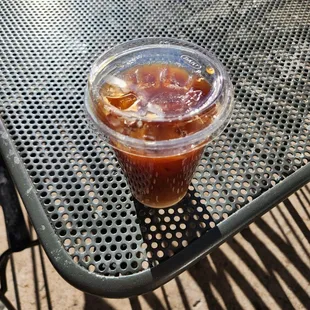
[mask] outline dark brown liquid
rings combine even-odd
[[[145,157],[127,153],[117,150],[115,150],[118,159],[130,185],[133,194],[135,198],[146,205],[157,208],[170,206],[173,205],[182,199],[185,195],[192,177],[201,155],[203,149],[202,148],[180,155],[165,157]]]
[[[98,102],[97,109],[97,115],[107,126],[121,133],[134,138],[143,139],[147,141],[158,141],[178,138],[186,136],[205,128],[211,123],[216,112],[216,104],[199,115],[183,120],[175,119],[169,122],[162,118],[186,114],[188,108],[192,109],[199,105],[209,93],[211,88],[209,83],[197,74],[191,75],[184,69],[171,65],[153,64],[134,67],[123,73],[121,78],[127,83],[129,90],[125,91],[108,83],[102,86],[101,93],[103,100]],[[135,198],[146,205],[157,208],[170,206],[181,200],[185,195],[192,177],[201,155],[203,147],[178,155],[160,157],[147,155],[140,151],[135,152],[116,142],[111,141],[118,147],[115,151]],[[123,111],[135,111],[140,114],[140,109],[145,109],[143,121],[135,122],[128,124],[125,119],[111,112],[106,105],[112,105]],[[147,107],[150,102],[154,103],[150,112]],[[143,100],[139,101],[142,93]],[[155,112],[159,111],[159,115]]]

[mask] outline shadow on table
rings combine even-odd
[[[243,307],[236,295],[236,287],[254,308],[270,308],[263,295],[258,293],[253,283],[259,283],[278,306],[283,309],[293,309],[292,299],[283,287],[283,283],[288,287],[302,308],[310,309],[309,295],[301,285],[298,277],[302,276],[306,279],[310,279],[310,272],[309,267],[295,250],[297,244],[309,260],[309,248],[305,247],[301,239],[310,241],[309,232],[301,215],[309,220],[309,201],[310,191],[309,187],[305,187],[294,195],[300,206],[298,212],[290,200],[284,200],[284,207],[276,207],[277,217],[274,212],[269,213],[275,222],[272,226],[263,219],[256,219],[255,226],[264,233],[264,239],[257,237],[250,227],[241,232],[242,237],[252,246],[260,260],[254,259],[235,237],[227,242],[230,250],[234,252],[234,256],[242,260],[252,274],[251,278],[244,276],[243,272],[230,255],[219,248],[187,271],[200,288],[209,309],[223,309],[223,303],[227,309],[238,309]],[[132,310],[142,310],[141,300],[145,301],[151,309],[168,310],[174,309],[171,305],[172,298],[179,298],[184,310],[194,309],[202,300],[193,301],[188,291],[189,287],[177,277],[175,280],[176,288],[172,296],[167,294],[165,286],[157,290],[156,294],[151,292],[141,296],[128,299]],[[46,274],[41,249],[32,252],[33,274],[34,283],[38,282],[37,275],[40,267],[43,272],[45,290],[47,299],[44,304],[40,303],[38,288],[36,284],[34,288],[37,301],[33,309],[46,308],[46,301],[48,309],[53,309],[48,286],[48,275]],[[111,310],[115,309],[108,300],[96,296],[85,294],[85,300],[84,309],[101,310]],[[279,258],[271,249],[270,244],[275,247],[285,256],[284,260]],[[294,239],[294,245],[283,228],[283,221],[290,230],[289,232]],[[18,274],[14,270],[14,261],[12,261],[14,284],[17,289]],[[293,273],[286,268],[285,261],[289,261],[297,272]],[[17,290],[17,309],[23,309],[23,305],[19,303]],[[231,288],[234,281],[235,290]],[[298,232],[293,228],[297,226]],[[162,297],[158,297],[159,292]]]
[[[263,241],[256,236],[250,228],[245,229],[240,233],[246,241],[253,247],[260,259],[262,264],[259,264],[240,244],[235,238],[227,242],[229,246],[251,271],[255,277],[266,290],[280,308],[285,309],[292,309],[294,308],[283,287],[283,281],[289,289],[293,292],[300,303],[307,309],[309,309],[310,303],[309,297],[306,291],[301,286],[298,279],[298,274],[293,274],[289,272],[282,261],[267,247],[267,243],[273,243],[299,272],[306,279],[310,279],[310,271],[308,267],[296,252],[288,238],[283,239],[278,233],[276,233],[273,227],[260,218],[255,221],[256,226],[266,235],[266,239]],[[219,248],[210,254],[208,258],[202,260],[188,271],[196,281],[205,295],[205,299],[210,309],[220,309],[221,306],[212,289],[212,285],[220,295],[226,307],[231,308],[242,308],[234,293],[228,280],[231,278],[253,306],[258,309],[269,308],[270,305],[266,304],[264,298],[254,290],[254,285],[243,275],[241,270],[234,263],[230,257]],[[284,204],[291,216],[290,219],[284,216],[280,206],[277,207],[282,217],[286,222],[297,241],[301,246],[301,240],[295,232],[290,222],[294,220],[309,242],[309,232],[305,229],[303,220],[298,213],[289,200],[285,200]],[[272,215],[280,231],[282,229],[277,218]],[[309,258],[309,251],[303,247],[305,253]],[[209,264],[211,260],[216,270]],[[281,234],[285,236],[285,231]]]
[[[216,250],[207,257],[199,262],[188,271],[192,278],[196,281],[202,292],[209,309],[222,309],[224,304],[225,308],[234,309],[244,308],[236,294],[236,287],[253,307],[259,309],[268,308],[272,305],[267,304],[264,296],[255,289],[254,279],[259,283],[279,307],[283,309],[293,309],[292,299],[288,296],[287,292],[283,287],[283,282],[293,292],[300,305],[306,309],[310,308],[309,296],[298,280],[298,274],[302,274],[305,279],[310,279],[310,272],[309,268],[300,257],[282,227],[280,219],[290,228],[290,232],[304,253],[309,259],[309,249],[305,248],[301,240],[301,234],[309,241],[309,231],[300,215],[289,200],[285,200],[284,205],[288,212],[284,213],[284,207],[276,207],[280,216],[277,217],[271,212],[275,225],[271,225],[261,218],[256,220],[255,224],[264,234],[266,238],[263,240],[255,235],[250,227],[241,232],[242,237],[250,244],[260,259],[260,262],[252,257],[235,237],[226,242],[237,257],[242,260],[254,277],[246,277],[230,255],[226,253],[220,248]],[[177,289],[172,296],[168,296],[164,287],[160,288],[163,298],[159,298],[153,291],[138,297],[130,298],[130,305],[133,310],[142,310],[141,302],[143,298],[151,309],[172,309],[168,298],[180,298],[185,310],[194,309],[202,300],[198,300],[193,303],[192,298],[189,298],[186,285],[177,276],[175,280]],[[310,219],[308,209],[310,205],[308,197],[310,193],[309,187],[305,187],[299,191],[295,195],[306,217]],[[97,297],[89,296],[85,298],[85,309],[114,309],[110,306],[105,306],[104,300]],[[267,244],[275,246],[296,269],[299,273],[292,273],[287,270],[284,260],[278,258]],[[299,227],[300,234],[295,233],[293,222]],[[235,289],[231,289],[233,280]],[[93,307],[99,304],[99,308]],[[98,303],[100,299],[102,303]]]
[[[135,200],[135,207],[138,221],[143,241],[142,247],[144,250],[144,255],[151,267],[155,266],[159,263],[168,259],[172,256],[179,252],[185,247],[201,236],[207,231],[214,227],[213,231],[214,235],[220,233],[213,218],[200,197],[200,194],[193,189],[188,191],[187,195],[178,203],[172,207],[164,209],[147,208],[142,204]]]

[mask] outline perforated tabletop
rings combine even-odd
[[[0,5],[0,102],[2,119],[0,144],[1,152],[13,177],[42,243],[56,269],[73,285],[88,292],[111,297],[123,297],[142,293],[155,288],[172,278],[297,189],[310,180],[310,106],[309,101],[310,79],[310,1],[304,0],[192,1],[188,0],[128,1],[13,1],[1,0]],[[155,210],[144,207],[133,201],[129,188],[112,150],[95,136],[86,123],[83,110],[84,90],[90,67],[95,58],[109,47],[134,38],[160,36],[181,38],[199,44],[212,52],[221,60],[228,70],[234,85],[236,106],[231,123],[218,139],[206,147],[185,200],[173,208]]]

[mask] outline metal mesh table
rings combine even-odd
[[[192,1],[188,0],[128,1],[16,1],[3,0],[0,4],[0,105],[2,120],[0,138],[0,149],[49,258],[62,276],[75,286],[90,293],[112,297],[123,297],[142,293],[155,288],[171,279],[304,184],[310,180],[310,107],[309,103],[310,77],[310,2],[306,0]],[[84,89],[90,65],[98,55],[111,46],[130,39],[149,36],[161,36],[182,38],[197,43],[217,55],[227,68],[234,84],[236,106],[231,124],[216,141],[207,146],[185,200],[174,208],[154,210],[140,205],[134,201],[112,150],[96,137],[86,123],[83,110]]]

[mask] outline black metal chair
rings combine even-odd
[[[6,229],[9,248],[4,252],[0,256],[0,301],[9,309],[15,309],[12,303],[7,298],[5,295],[8,289],[7,284],[6,270],[10,257],[13,253],[18,252],[35,245],[39,244],[38,240],[32,241],[28,230],[25,221],[15,188],[9,174],[1,157],[0,158],[0,204],[2,208],[4,216]]]

